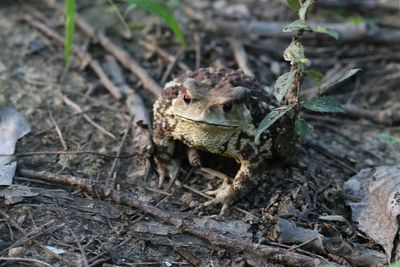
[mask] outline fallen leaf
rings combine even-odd
[[[385,166],[381,167],[362,170],[357,174],[351,178],[345,183],[343,188],[346,195],[350,195],[357,198],[359,201],[346,201],[351,208],[352,212],[352,220],[358,223],[358,228],[377,243],[381,245],[384,249],[388,260],[390,259],[394,245],[394,241],[397,234],[399,225],[396,218],[400,213],[400,166],[394,166],[392,167]]]
[[[58,255],[64,254],[65,252],[65,250],[63,249],[51,246],[45,246],[46,249],[53,254]]]
[[[6,155],[11,155],[14,153],[15,147],[17,140],[25,135],[30,132],[30,128],[29,124],[23,114],[19,113],[15,109],[8,107],[0,107],[0,174],[0,185],[10,185],[14,176],[16,167],[16,162],[12,162],[12,156],[3,156]]]

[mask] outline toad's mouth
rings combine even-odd
[[[174,114],[178,117],[184,120],[193,122],[205,125],[208,125],[223,128],[230,128],[228,129],[237,128],[239,125],[239,123],[231,121],[228,121],[226,122],[230,124],[221,124],[213,123],[202,120],[197,120],[189,118],[179,114]]]

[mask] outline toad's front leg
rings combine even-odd
[[[175,148],[175,141],[171,137],[166,134],[165,128],[161,127],[155,127],[153,137],[153,139],[155,146],[154,160],[156,165],[156,169],[159,175],[159,181],[158,186],[162,187],[166,176],[173,179],[177,173],[179,165],[177,161],[173,157],[174,152]]]
[[[237,200],[245,195],[252,188],[256,186],[261,175],[260,165],[254,162],[245,161],[241,163],[241,166],[233,181],[232,185],[229,185],[227,179],[222,184],[217,190],[209,191],[207,193],[215,196],[215,198],[203,204],[206,206],[221,203],[222,207],[220,212],[220,216],[224,215],[229,207]]]

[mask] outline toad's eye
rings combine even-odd
[[[183,98],[183,99],[186,104],[190,104],[191,100],[191,97],[185,94]]]
[[[232,102],[228,102],[224,104],[223,107],[224,112],[228,112],[232,109],[233,105]]]

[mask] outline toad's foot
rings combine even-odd
[[[158,187],[161,189],[163,185],[166,177],[168,177],[173,181],[175,180],[179,170],[179,162],[171,159],[167,161],[166,160],[162,161],[158,158],[155,158],[156,168],[157,171],[159,175],[159,180]]]
[[[218,189],[210,191],[207,191],[206,194],[215,196],[215,198],[204,203],[203,206],[208,206],[222,203],[222,207],[219,216],[223,216],[229,207],[230,201],[229,202],[230,197],[231,187],[228,182],[228,177],[225,176],[222,184]]]
[[[187,150],[187,154],[190,165],[194,167],[201,167],[201,160],[199,152],[194,148],[190,148]]]

